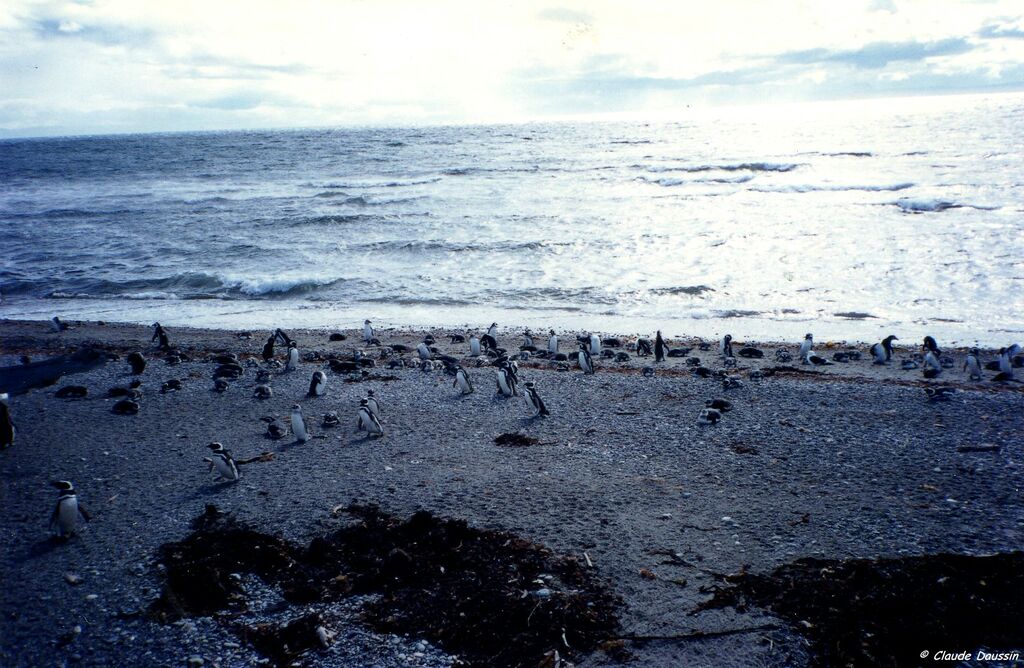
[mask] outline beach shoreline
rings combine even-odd
[[[764,608],[701,608],[725,581],[714,574],[766,573],[804,558],[848,560],[951,554],[979,556],[1016,551],[1024,540],[1022,396],[1019,383],[969,382],[961,371],[963,350],[950,350],[958,363],[933,382],[897,366],[875,367],[865,352],[860,361],[772,374],[756,381],[749,372],[777,367],[775,348],[795,353],[799,342],[758,344],[766,356],[724,368],[715,341],[671,340],[670,345],[691,347],[703,366],[741,381],[741,387],[724,390],[721,377],[697,378],[682,358],[636,358],[619,363],[599,358],[595,375],[555,370],[548,360],[520,361],[520,377],[534,381],[553,415],[532,419],[523,399],[494,396],[494,369],[468,356],[468,343],[451,344],[443,330],[433,330],[439,353],[456,356],[472,377],[477,392],[461,398],[442,369],[388,368],[377,346],[365,347],[359,330],[339,330],[346,340],[330,342],[330,329],[286,330],[313,359],[300,361],[297,371],[271,370],[272,398],[253,398],[260,349],[271,331],[255,330],[244,340],[237,330],[168,329],[179,359],[155,347],[149,326],[72,322],[69,331],[51,332],[45,320],[0,322],[4,366],[27,354],[35,361],[90,347],[117,358],[8,400],[18,433],[13,447],[0,453],[0,537],[8,547],[0,558],[0,574],[7,585],[0,624],[0,662],[16,667],[49,663],[179,665],[194,657],[225,666],[255,663],[262,657],[232,626],[293,618],[307,608],[318,610],[339,639],[305,658],[318,665],[443,666],[452,658],[427,637],[400,638],[368,629],[358,621],[361,599],[231,617],[195,617],[164,625],[144,614],[163,589],[159,546],[186,539],[196,518],[211,504],[261,532],[302,543],[346,523],[342,509],[352,502],[374,505],[401,518],[423,510],[483,529],[509,532],[587,564],[621,602],[618,618],[627,649],[641,665],[808,665],[816,660],[800,629]],[[48,482],[71,479],[94,519],[67,545],[49,542],[45,524],[57,496]],[[209,441],[220,441],[240,459],[272,452],[273,460],[246,465],[239,483],[213,484],[203,461]],[[133,380],[124,357],[133,350],[147,356],[138,415],[114,415],[107,390]],[[263,416],[286,420],[294,403],[301,403],[313,436],[307,443],[268,439]],[[373,440],[352,432],[358,400],[371,388],[382,402],[385,437]],[[245,371],[223,393],[213,392],[213,354],[236,352]],[[327,358],[349,358],[359,348],[378,363],[367,376],[332,373]],[[695,423],[706,399],[726,397],[734,406],[716,426]],[[424,332],[391,328],[377,333],[384,345],[416,346]],[[577,666],[618,665],[615,655],[569,652]],[[533,447],[500,447],[494,438],[511,432],[538,440]],[[326,396],[306,398],[311,372],[327,373]],[[522,331],[502,327],[497,343],[518,352]],[[71,383],[89,388],[85,399],[58,399],[54,392]],[[952,387],[951,401],[929,402],[922,387]],[[337,411],[342,427],[321,427],[321,414]],[[903,340],[897,361],[917,352],[918,343]],[[822,344],[816,350],[827,357],[848,347]],[[563,332],[563,352],[576,348],[572,334]],[[690,641],[643,640],[692,634]],[[160,391],[169,380],[179,380],[181,390]]]

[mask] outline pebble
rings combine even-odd
[[[96,594],[90,594],[85,597],[85,600],[90,601],[94,601],[98,599],[98,595]]]
[[[187,665],[190,667],[196,667],[205,665],[205,660],[201,656],[193,655],[187,659]]]
[[[72,572],[66,572],[63,577],[65,581],[69,584],[74,586],[83,583],[83,578],[79,575]]]

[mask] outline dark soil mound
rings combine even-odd
[[[352,506],[348,509],[360,522],[311,541],[307,549],[298,548],[281,539],[249,530],[211,506],[196,523],[195,532],[183,541],[162,546],[160,556],[167,569],[165,592],[153,610],[163,619],[245,609],[245,594],[238,575],[251,572],[278,589],[289,603],[323,602],[351,594],[379,594],[366,605],[365,621],[377,630],[429,638],[474,666],[536,666],[555,649],[563,656],[593,650],[618,632],[615,611],[620,602],[601,585],[591,571],[574,558],[555,555],[545,547],[504,532],[470,528],[464,521],[438,518],[421,511],[406,521],[386,514],[375,507]],[[314,645],[314,619],[304,619],[302,624],[251,628],[243,634],[257,649],[283,666]]]
[[[766,607],[794,624],[795,630],[811,639],[817,665],[861,665],[912,666],[921,664],[921,652],[938,650],[1019,649],[1024,641],[1024,617],[1017,612],[1024,597],[1024,552],[1015,552],[981,557],[944,554],[889,559],[838,561],[804,559],[782,566],[769,575],[742,574],[726,578],[735,585],[719,591],[701,608],[734,607],[741,611],[751,606]]]

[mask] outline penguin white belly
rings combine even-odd
[[[479,339],[475,337],[470,339],[470,343],[471,355],[475,356],[479,356],[481,353],[481,345]]]
[[[591,355],[601,355],[601,346],[599,338],[594,334],[590,339],[590,351]]]
[[[58,530],[60,536],[69,536],[76,532],[77,519],[79,514],[77,497],[68,497],[59,501]]]
[[[291,424],[292,430],[298,441],[306,442],[308,436],[301,413],[293,412],[292,415]]]
[[[462,394],[469,394],[472,392],[472,388],[468,379],[464,371],[458,371],[456,378],[456,382],[459,389]]]
[[[238,478],[237,469],[235,469],[224,459],[220,457],[216,457],[214,460],[215,469],[219,476],[227,480],[237,480]]]
[[[557,336],[551,336],[548,343],[548,349],[550,353],[554,354],[558,352],[558,340]]]
[[[293,348],[289,350],[287,366],[288,370],[294,370],[297,368],[298,358],[298,353],[297,349]]]

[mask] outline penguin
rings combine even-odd
[[[470,347],[470,354],[473,356],[479,356],[482,354],[481,347],[481,343],[479,338],[475,336],[471,336],[469,341]]]
[[[332,411],[326,413],[323,415],[322,426],[326,428],[334,427],[340,425],[340,420],[336,412]]]
[[[122,399],[114,404],[111,410],[113,413],[121,415],[133,415],[138,414],[140,406],[137,402],[131,399]]]
[[[732,346],[732,338],[731,334],[726,334],[720,343],[720,355],[723,357],[733,357]]]
[[[963,370],[968,371],[969,379],[973,381],[978,381],[982,380],[981,371],[979,349],[975,347],[971,349],[965,360]]]
[[[455,380],[452,386],[459,388],[461,395],[467,395],[473,393],[473,387],[467,372],[460,366],[456,367]]]
[[[299,404],[294,404],[292,408],[291,417],[291,429],[295,436],[297,442],[306,442],[309,438],[306,428],[301,407]]]
[[[654,377],[655,375],[655,368],[651,366],[644,366],[641,371],[642,375],[647,378]]]
[[[232,482],[240,480],[240,474],[236,464],[229,451],[228,452],[220,442],[212,442],[208,446],[212,453],[211,457],[203,459],[209,463],[210,471],[216,471],[217,475],[214,482]]]
[[[487,331],[487,335],[491,337],[492,339],[496,340],[497,330],[497,323],[493,322],[489,327]]]
[[[925,336],[922,347],[926,351],[924,356],[923,363],[924,367],[923,374],[925,378],[935,378],[941,373],[942,367],[938,357],[940,351],[934,338],[930,336]]]
[[[807,363],[815,365],[815,366],[832,365],[833,363],[822,357],[811,352],[806,358],[804,363],[807,364]]]
[[[579,365],[585,374],[594,374],[595,371],[591,355],[587,348],[586,344],[581,343],[579,351],[577,355]]]
[[[812,352],[813,344],[813,337],[811,333],[806,333],[804,340],[801,344],[799,352],[799,356],[803,364],[809,364],[810,362],[809,358]]]
[[[363,333],[364,343],[369,344],[374,338],[374,330],[369,319],[364,320]]]
[[[62,387],[55,392],[54,397],[57,398],[71,399],[84,398],[88,396],[88,390],[86,386],[72,385]]]
[[[182,384],[181,380],[177,379],[170,379],[162,384],[161,389],[161,393],[165,393],[177,391],[182,389]]]
[[[254,398],[263,399],[268,399],[272,397],[273,393],[271,387],[268,385],[263,384],[257,385],[254,389]]]
[[[374,390],[367,390],[367,406],[373,415],[379,420],[382,415],[382,409],[379,400],[375,397]]]
[[[601,341],[597,334],[591,333],[589,338],[590,354],[593,356],[601,355]]]
[[[430,360],[432,354],[426,342],[422,342],[417,345],[416,350],[421,361]]]
[[[458,334],[450,334],[450,344],[462,343],[466,342],[465,341],[465,336]]]
[[[297,343],[294,341],[290,341],[288,345],[288,355],[285,370],[288,371],[292,371],[296,370],[299,359],[299,353],[297,347]]]
[[[655,359],[656,363],[664,361],[667,353],[667,347],[660,330],[659,329],[656,333],[654,348]]]
[[[274,350],[276,339],[276,334],[272,334],[267,340],[262,350],[262,359],[266,362],[270,362],[274,356]]]
[[[7,393],[0,393],[0,451],[14,445],[16,431],[7,402],[9,398]]]
[[[165,351],[170,349],[169,338],[165,329],[158,322],[153,323],[154,332],[150,342],[158,341],[158,348]]]
[[[642,357],[653,355],[653,344],[648,338],[638,338],[636,344],[636,350],[637,356]]]
[[[54,316],[50,321],[52,332],[59,332],[68,330],[68,325],[60,320],[58,316]]]
[[[526,389],[526,400],[531,405],[535,412],[535,416],[540,416],[542,417],[550,415],[550,414],[543,401],[536,390],[533,382],[525,382],[524,386]]]
[[[548,342],[548,352],[551,354],[557,354],[559,351],[559,341],[558,337],[553,329],[548,333],[550,334]]]
[[[275,419],[268,422],[266,434],[269,438],[276,440],[282,438],[287,434],[287,430],[284,425]]]
[[[731,402],[722,398],[712,399],[706,400],[706,407],[714,409],[724,413],[725,412],[731,411],[733,406]]]
[[[713,425],[718,423],[722,418],[722,413],[716,409],[710,408],[704,408],[699,415],[697,419],[697,423],[703,425]]]
[[[213,390],[217,392],[224,392],[228,389],[229,385],[228,381],[223,378],[218,378],[214,380],[214,385]]]
[[[725,377],[722,382],[723,388],[725,390],[736,389],[740,389],[743,385],[741,381],[735,378],[729,377]]]
[[[50,519],[50,530],[56,529],[57,535],[63,538],[69,538],[77,532],[78,519],[80,515],[86,522],[91,521],[91,515],[79,501],[74,489],[73,484],[69,481],[56,481],[50,484],[60,491],[56,505]]]
[[[1014,344],[1011,346],[1006,348],[1000,349],[999,353],[1000,355],[998,365],[999,371],[1013,377],[1013,358],[1020,349],[1019,345]]]
[[[523,335],[523,342],[522,347],[534,347],[534,341],[531,333],[528,328]]]
[[[323,396],[325,392],[326,382],[326,376],[323,371],[317,370],[312,375],[308,391],[306,396],[311,398],[316,397]]]
[[[497,385],[499,393],[507,397],[518,395],[515,376],[507,362],[502,364],[497,373]]]
[[[877,365],[883,365],[891,361],[893,348],[892,341],[899,339],[893,335],[889,335],[880,342],[871,346],[870,351],[873,357],[873,363]]]
[[[366,431],[368,436],[384,436],[384,431],[379,421],[370,410],[366,399],[362,399],[358,410],[357,427],[357,431]]]
[[[146,361],[142,354],[136,351],[129,354],[127,358],[127,361],[131,368],[132,374],[139,375],[143,373],[146,365]]]
[[[480,343],[482,347],[485,351],[497,350],[497,343],[496,338],[492,335],[488,333],[481,336],[480,339]]]

